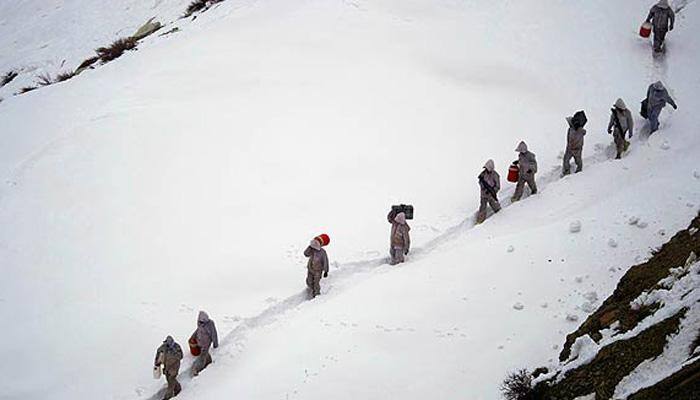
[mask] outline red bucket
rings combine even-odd
[[[194,356],[199,356],[201,353],[201,349],[198,345],[195,338],[190,338],[190,340],[188,341],[190,349],[190,353]]]
[[[647,22],[645,22],[640,28],[639,35],[644,38],[649,38],[651,34],[652,30],[652,24]]]
[[[330,237],[326,234],[322,234],[314,238],[322,245],[320,246],[327,246],[330,242]]]
[[[514,183],[518,181],[519,175],[519,168],[516,164],[512,164],[509,168],[507,178],[508,181]]]

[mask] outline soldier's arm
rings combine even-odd
[[[494,189],[496,193],[500,191],[500,175],[496,172],[494,172],[495,176],[495,184]]]
[[[407,224],[406,227],[404,238],[405,249],[407,252],[410,248],[411,244],[409,229]]]
[[[670,21],[669,30],[673,30],[674,29],[675,17],[675,11],[674,13],[673,9],[669,9],[670,15]]]
[[[324,250],[323,255],[323,270],[326,275],[329,271],[329,262],[328,257],[326,252]]]
[[[308,246],[303,253],[306,257],[310,257],[312,254],[312,250],[310,246]]]
[[[183,359],[183,352],[181,346],[178,344],[177,343],[175,348],[176,352],[176,355],[179,361]]]
[[[645,21],[646,23],[651,22],[652,18],[653,18],[654,8],[653,6],[650,10],[648,15]]]
[[[630,111],[629,110],[626,114],[626,116],[628,124],[627,124],[630,137],[632,136],[634,127],[634,120]]]
[[[157,349],[154,361],[154,365],[158,367],[161,363],[160,364],[159,359],[164,350],[163,347],[163,345],[162,345]]]
[[[667,92],[666,94],[666,98],[667,102],[671,104],[674,108],[677,108],[677,106],[675,102],[670,96]]]
[[[614,123],[614,116],[612,113],[614,113],[614,111],[612,111],[611,115],[609,121],[608,127],[607,129],[608,133],[611,133],[613,128],[615,124]]]

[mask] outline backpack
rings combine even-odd
[[[648,119],[648,99],[644,99],[641,103],[640,114],[643,118]]]
[[[582,109],[581,111],[577,111],[574,115],[571,120],[572,127],[575,129],[583,128],[587,122],[587,118],[584,111]]]

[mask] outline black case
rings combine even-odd
[[[394,205],[391,207],[393,215],[396,215],[402,212],[405,214],[407,220],[412,220],[413,218],[414,211],[414,207],[411,205],[400,204],[402,205]]]

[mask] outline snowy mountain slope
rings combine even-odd
[[[0,225],[0,253],[6,278],[0,285],[0,318],[15,322],[4,330],[0,354],[10,357],[21,342],[27,357],[0,367],[0,395],[4,398],[150,398],[162,384],[149,380],[153,350],[167,333],[184,343],[193,326],[197,309],[207,309],[228,337],[208,372],[186,385],[181,397],[206,398],[228,394],[267,398],[364,397],[444,397],[497,398],[497,385],[506,368],[542,363],[558,352],[550,347],[573,325],[563,318],[583,304],[586,292],[608,293],[621,273],[607,268],[627,265],[663,241],[659,228],[671,232],[684,225],[698,207],[698,181],[693,175],[697,125],[697,44],[690,39],[698,13],[691,4],[670,38],[668,62],[653,62],[647,45],[633,35],[645,12],[637,2],[594,2],[584,9],[566,2],[466,3],[451,1],[262,1],[245,8],[226,1],[172,37],[146,41],[140,50],[73,80],[3,102],[0,108],[0,175]],[[512,150],[523,137],[539,156],[543,194],[513,206],[474,230],[469,219],[479,203],[475,176],[489,156],[503,173],[515,154]],[[662,133],[635,143],[628,159],[615,163],[594,148],[611,140],[604,132],[609,105],[620,95],[632,106],[644,95],[648,83],[661,77],[667,82],[681,109],[663,114]],[[416,204],[415,261],[399,269],[379,265],[386,251],[388,205],[401,201]],[[300,255],[309,238],[323,230],[331,233],[332,278],[323,282],[325,297],[302,304],[304,262]],[[563,147],[566,115],[583,107],[589,115],[586,173],[557,181],[557,155]],[[583,222],[583,232],[570,237],[567,224],[575,219]],[[643,230],[625,223],[634,214],[650,224]],[[619,40],[622,57],[610,55],[610,40]],[[606,244],[611,237],[620,243],[614,250]],[[525,304],[522,312],[511,308],[516,301]]]

